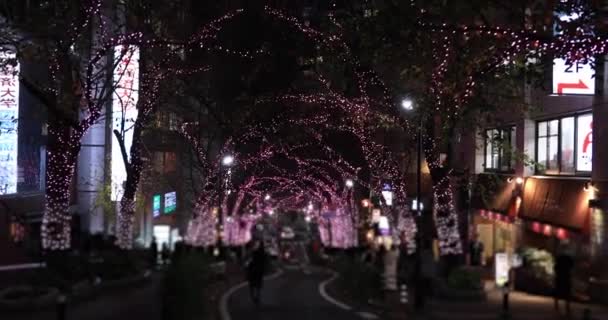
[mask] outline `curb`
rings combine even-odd
[[[227,290],[222,296],[219,303],[220,319],[223,320],[230,320],[232,319],[229,312],[228,307],[228,301],[230,296],[247,285],[247,281],[243,281]],[[275,279],[281,276],[283,272],[280,268],[274,273],[263,278],[267,281]]]
[[[336,279],[337,279],[338,275],[337,273],[333,272],[333,276],[319,284],[319,293],[323,299],[324,299],[330,303],[346,311],[350,311],[354,309],[353,308],[345,303],[341,302],[334,298],[329,295],[326,290],[326,286],[330,283]]]

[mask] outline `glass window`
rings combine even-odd
[[[547,159],[547,138],[545,137],[539,137],[538,140],[538,151],[537,160],[540,166],[544,167],[542,168],[547,168],[548,164]]]
[[[537,143],[538,151],[537,160],[544,170],[545,173],[554,173],[558,172],[558,165],[559,135],[558,137],[559,129],[559,120],[553,120],[555,121],[541,122],[538,125],[538,131],[539,133]]]
[[[585,114],[578,116],[571,116],[553,120],[538,122],[537,151],[536,159],[539,165],[537,169],[540,173],[553,174],[574,174],[577,172],[587,172],[591,171],[592,137],[592,114]]]
[[[562,119],[561,124],[561,172],[568,173],[574,173],[575,171],[574,157],[575,149],[574,151],[575,143],[575,124],[574,117],[570,117]]]
[[[177,114],[173,112],[170,112],[169,115],[169,130],[176,131],[180,128],[178,128],[179,124],[179,120]]]
[[[166,173],[170,173],[176,171],[177,164],[176,153],[172,152],[166,152],[165,155],[164,168],[164,172]]]
[[[493,142],[492,131],[490,130],[486,130],[485,139],[485,166],[487,169],[491,168],[492,158],[492,146]]]
[[[153,166],[154,170],[154,171],[159,173],[163,172],[164,160],[164,153],[162,152],[154,152]]]
[[[511,171],[514,167],[514,158],[512,155],[515,149],[515,127],[506,127],[508,128],[494,129],[485,130],[485,169],[492,171]]]

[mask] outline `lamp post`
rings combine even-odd
[[[223,216],[224,212],[223,212],[222,208],[224,189],[223,168],[226,167],[228,168],[232,166],[234,162],[234,157],[231,155],[224,155],[221,160],[221,164],[219,169],[218,180],[218,221],[218,226],[217,228],[218,236],[217,240],[218,248],[222,246],[223,220]]]
[[[421,183],[422,161],[422,116],[419,116],[417,128],[416,127],[417,133],[417,179],[416,207],[417,216],[420,217],[421,215]],[[404,98],[401,103],[402,108],[407,112],[410,112],[414,110],[414,102],[410,99]]]

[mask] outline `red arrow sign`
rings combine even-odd
[[[558,83],[557,89],[557,93],[561,95],[562,94],[564,89],[588,89],[588,86],[581,80],[580,79],[578,83]]]

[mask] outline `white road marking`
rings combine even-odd
[[[241,283],[234,286],[224,293],[221,298],[219,304],[220,314],[221,320],[230,320],[232,319],[229,312],[228,307],[228,301],[231,295],[235,292],[244,287],[248,285],[246,281]],[[277,278],[282,275],[283,271],[279,269],[279,270],[272,274],[263,278],[267,281]]]
[[[357,316],[358,315],[364,319],[368,319],[372,320],[375,319],[379,319],[379,317],[374,314],[367,312],[363,312],[363,311],[361,312],[357,312]]]
[[[333,281],[337,278],[337,274],[335,272],[334,275],[330,278],[322,282],[319,286],[319,292],[322,297],[327,301],[344,310],[348,311],[352,310],[352,307],[345,304],[335,299],[327,294],[326,289],[327,284],[328,284]]]

